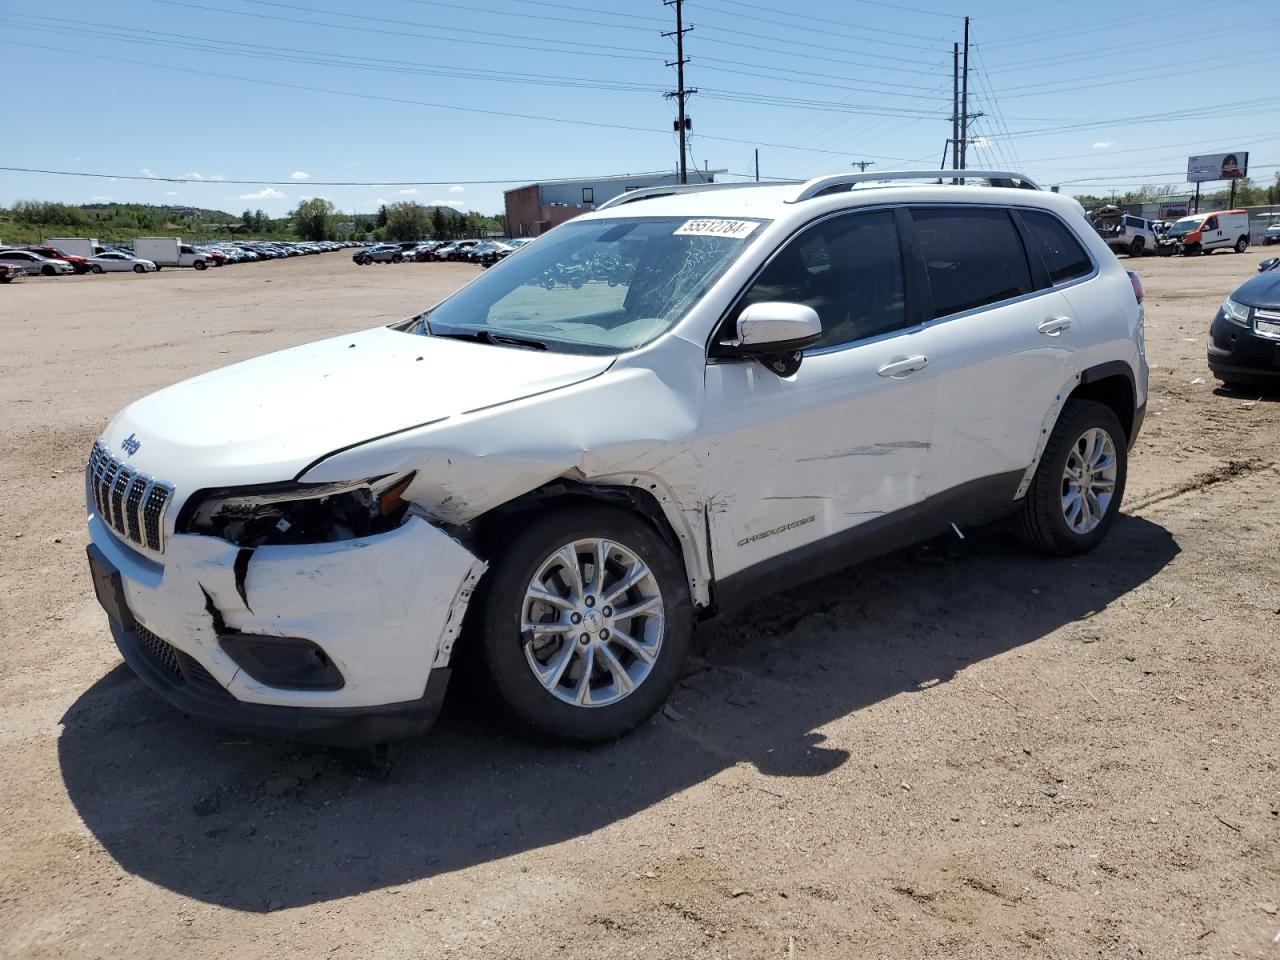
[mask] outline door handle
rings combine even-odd
[[[1050,336],[1057,336],[1071,327],[1073,320],[1069,317],[1062,317],[1052,317],[1040,323],[1037,327],[1038,332]]]
[[[892,361],[878,368],[878,376],[899,379],[905,377],[924,368],[928,363],[927,357],[923,356],[913,356]]]

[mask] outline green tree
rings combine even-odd
[[[260,232],[268,230],[270,225],[270,221],[268,215],[260,208],[254,212],[253,219],[254,229]]]
[[[387,226],[388,222],[388,209],[386,204],[382,204],[377,212],[376,225],[379,228],[383,228]]]
[[[317,197],[301,202],[291,214],[296,232],[306,240],[324,240],[332,235],[335,209],[333,203],[326,199]]]
[[[441,207],[437,206],[432,209],[431,216],[431,227],[433,239],[443,239],[446,237],[448,224],[444,210]]]
[[[398,203],[380,209],[379,213],[380,219],[385,213],[385,236],[392,240],[414,240],[426,237],[431,230],[431,218],[426,208],[420,204],[411,201]]]
[[[251,229],[254,229],[254,221],[252,212],[248,209],[245,209],[241,216],[241,222]]]

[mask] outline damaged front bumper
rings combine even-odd
[[[89,558],[95,587],[124,658],[142,680],[183,711],[224,725],[339,743],[375,742],[414,735],[429,727],[439,709],[449,677],[449,659],[471,594],[486,565],[436,526],[415,515],[392,531],[365,538],[329,543],[243,549],[215,537],[179,534],[168,538],[161,564],[124,545],[95,514],[89,515]]]

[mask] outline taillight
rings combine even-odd
[[[1139,304],[1143,303],[1145,296],[1144,288],[1141,280],[1138,274],[1133,271],[1127,271],[1136,300]]]

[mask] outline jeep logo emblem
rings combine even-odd
[[[141,443],[137,438],[135,434],[131,434],[121,442],[121,446],[127,455],[131,457],[140,449]]]

